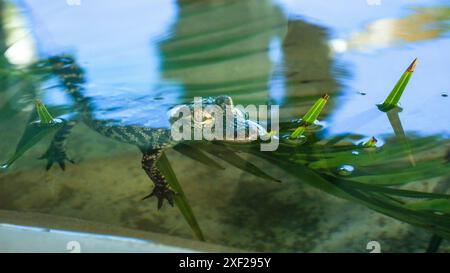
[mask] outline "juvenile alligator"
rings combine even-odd
[[[154,187],[150,194],[144,197],[144,199],[154,196],[157,198],[157,209],[161,208],[165,198],[172,207],[173,205],[173,196],[175,193],[169,186],[164,176],[156,166],[156,162],[162,154],[164,150],[174,146],[177,142],[172,139],[171,134],[171,130],[167,128],[156,128],[128,125],[126,126],[114,125],[107,121],[101,120],[96,120],[93,115],[93,109],[89,98],[84,95],[84,91],[85,75],[83,69],[77,64],[72,56],[65,55],[61,56],[54,56],[39,62],[34,66],[41,71],[46,71],[46,75],[56,76],[65,91],[73,98],[75,105],[75,109],[78,114],[74,119],[64,121],[63,127],[57,131],[49,147],[41,159],[47,159],[47,171],[56,161],[64,171],[66,161],[72,162],[67,156],[65,150],[65,141],[71,130],[78,122],[83,122],[89,127],[104,136],[126,143],[136,145],[143,153],[141,164],[148,177],[153,181]],[[242,112],[233,107],[233,102],[230,96],[225,96],[209,97],[202,100],[202,106],[216,105],[225,111],[225,107],[232,107],[233,111],[235,134],[236,132],[237,124],[244,125],[247,130],[252,127],[262,134],[268,133],[256,123],[246,119]],[[193,103],[184,104],[190,108],[192,118],[194,114]]]

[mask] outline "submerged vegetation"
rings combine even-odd
[[[177,145],[174,149],[211,168],[224,169],[206,154],[217,157],[244,171],[267,180],[279,182],[279,179],[273,177],[237,154],[243,152],[253,154],[266,160],[281,168],[299,179],[325,192],[366,206],[377,211],[408,223],[422,227],[435,234],[434,244],[437,236],[450,239],[450,195],[441,193],[433,193],[422,191],[412,186],[424,179],[435,177],[445,177],[450,169],[444,158],[430,158],[418,162],[414,165],[409,164],[403,160],[410,151],[401,145],[385,145],[381,148],[376,148],[377,139],[373,137],[359,146],[348,141],[356,136],[343,135],[320,143],[305,132],[305,128],[314,123],[319,116],[328,100],[328,95],[323,95],[304,115],[299,125],[289,137],[295,139],[306,133],[307,140],[294,150],[291,142],[283,142],[277,151],[270,153],[259,152],[254,144],[229,144],[188,142]],[[55,119],[41,102],[37,101],[35,105],[36,110],[16,148],[16,153],[3,165],[4,169],[9,166],[26,151],[60,126],[64,121]],[[198,239],[204,240],[204,235],[184,192],[166,156],[163,154],[158,164],[175,193],[174,202]],[[379,108],[383,111],[393,111],[405,89],[417,62],[416,59],[403,75],[384,103]],[[409,140],[408,145],[414,147],[415,154],[425,153],[430,148],[428,139],[419,138]],[[280,135],[292,129],[293,124],[282,124]],[[339,169],[347,165],[353,167],[343,176]],[[432,166],[433,173],[426,171]],[[440,142],[435,138],[434,143]],[[377,172],[373,173],[376,165]]]
[[[43,139],[45,137],[50,134],[55,133],[58,129],[62,127],[63,123],[61,120],[54,119],[41,101],[36,101],[35,106],[36,112],[31,115],[30,121],[17,146],[13,156],[5,163],[1,164],[1,168],[5,170],[28,150]],[[40,120],[32,120],[37,116]]]
[[[229,19],[224,25],[212,23],[213,27],[203,32],[195,29],[197,15],[201,22],[208,21],[203,16],[216,16],[216,14],[202,11],[194,15],[181,8],[180,13],[183,18],[176,24],[170,39],[159,41],[163,53],[161,67],[165,79],[184,83],[182,96],[224,94],[239,98],[239,102],[266,101],[267,77],[266,70],[282,74],[288,95],[293,99],[285,105],[296,111],[287,112],[278,132],[281,141],[279,149],[273,152],[260,152],[259,143],[227,143],[188,141],[176,145],[173,149],[186,157],[197,161],[200,168],[224,171],[227,164],[245,173],[282,187],[285,173],[295,178],[298,184],[305,183],[323,192],[367,207],[383,214],[429,231],[432,237],[428,251],[436,251],[443,238],[450,239],[450,151],[447,140],[438,135],[424,136],[406,134],[403,128],[398,104],[405,91],[417,64],[417,58],[411,63],[382,103],[375,106],[370,100],[373,110],[388,120],[394,134],[389,136],[373,134],[344,133],[328,137],[324,132],[328,129],[318,120],[323,119],[334,102],[328,95],[319,96],[320,92],[327,91],[334,99],[337,84],[327,70],[332,62],[329,58],[329,49],[322,36],[327,31],[300,21],[289,21],[289,32],[282,28],[285,24],[281,11],[276,13],[277,20],[271,20],[269,15],[243,20],[238,12],[248,7],[230,5],[233,17],[247,27],[244,35],[230,28]],[[55,88],[52,81],[48,81],[52,72],[40,65],[47,60],[35,60],[32,64],[19,66],[8,62],[4,54],[0,54],[0,93],[2,101],[0,108],[0,121],[5,123],[17,116],[29,115],[22,137],[17,136],[17,146],[7,154],[2,151],[2,161],[9,157],[1,166],[0,170],[5,171],[18,159],[39,143],[45,142],[67,123],[65,117],[77,111],[71,104],[45,105],[40,101],[49,89]],[[183,173],[176,173],[168,157],[163,153],[157,164],[174,193],[173,200],[187,225],[198,240],[209,240],[208,233],[191,197],[188,190],[182,182]],[[282,42],[284,59],[279,60],[284,74],[268,65],[266,44],[286,31],[288,36]],[[0,23],[0,53],[6,51],[9,46],[5,42],[5,32]],[[130,106],[131,96],[119,98],[122,109],[130,109],[138,104]],[[236,62],[240,57],[250,69],[236,70],[230,69],[241,65]],[[161,98],[173,86],[162,83],[161,93],[155,92]],[[298,62],[309,57],[304,55],[316,49],[313,55],[314,62]],[[265,202],[272,196],[272,191],[252,203]],[[262,168],[255,158],[269,164],[272,168]],[[289,122],[284,121],[293,116],[300,117],[303,113],[303,118]],[[154,104],[164,103],[160,99],[150,100]],[[254,73],[247,78],[241,76],[249,71]],[[210,79],[209,71],[214,71],[215,80]],[[112,109],[118,105],[107,105],[106,109]],[[154,116],[146,116],[147,120],[153,121]],[[365,125],[371,126],[370,117]],[[244,48],[249,51],[232,51]],[[306,34],[299,40],[299,33]],[[234,73],[232,81],[229,73]],[[256,32],[250,26],[256,26]],[[268,12],[261,7],[261,12]],[[301,204],[302,199],[296,197]],[[304,43],[307,39],[311,44]]]
[[[408,140],[404,134],[398,114],[395,109],[405,89],[417,63],[416,58],[402,76],[383,104],[377,106],[382,111],[387,112],[390,121],[397,136],[404,140],[407,145],[386,145],[374,153],[365,149],[376,148],[377,139],[372,137],[360,147],[356,147],[352,144],[339,145],[339,148],[333,149],[329,146],[345,140],[348,136],[343,136],[330,140],[324,145],[310,144],[315,146],[313,155],[297,151],[293,153],[286,149],[280,149],[275,157],[265,157],[271,161],[277,164],[299,178],[322,190],[337,196],[363,204],[375,210],[405,222],[425,228],[435,234],[431,240],[429,250],[437,249],[441,236],[450,240],[450,195],[436,192],[430,193],[421,190],[421,181],[435,177],[442,177],[441,183],[447,183],[450,167],[444,158],[431,158],[417,162],[410,160],[410,164],[404,162],[403,158],[412,158],[410,146],[414,147],[415,154],[426,153],[430,147],[425,139],[418,139]],[[344,164],[352,164],[352,174],[348,177],[343,177],[336,170]],[[397,116],[397,123],[392,122],[392,115]],[[430,168],[433,172],[426,172]],[[376,174],[374,168],[374,165],[377,169]],[[304,161],[308,157],[309,162]],[[317,158],[311,161],[311,157]]]
[[[175,191],[174,200],[175,203],[192,230],[196,238],[203,241],[205,240],[203,233],[199,225],[183,190],[181,185],[178,180],[165,154],[163,154],[158,162],[158,166],[166,177],[169,184],[171,188]]]
[[[300,145],[298,149],[292,149],[292,142],[282,143],[277,151],[270,154],[258,152],[251,148],[243,149],[258,156],[262,157],[296,177],[300,180],[328,193],[366,206],[379,212],[397,219],[426,229],[435,234],[430,244],[434,244],[438,235],[450,240],[450,195],[436,192],[426,192],[422,187],[422,180],[441,178],[440,183],[446,184],[450,168],[444,157],[433,157],[413,163],[404,161],[410,154],[409,144],[413,147],[416,155],[426,154],[433,146],[429,144],[434,142],[437,146],[445,145],[445,141],[434,138],[419,138],[409,140],[407,148],[394,142],[389,143],[378,149],[376,145],[377,139],[373,136],[361,146],[353,144],[350,140],[358,136],[342,135],[319,143],[315,138],[311,138]],[[384,111],[392,111],[398,102],[405,87],[416,62],[416,59],[406,72],[409,76],[403,75],[399,82],[386,100]],[[343,176],[338,170],[343,165],[352,166],[351,174]],[[315,118],[321,110],[317,102],[308,113],[315,112]],[[293,124],[284,124],[283,129],[289,129]]]

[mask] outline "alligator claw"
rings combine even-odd
[[[173,197],[175,193],[175,192],[168,187],[166,186],[162,186],[156,185],[151,193],[143,198],[142,200],[144,200],[153,196],[154,196],[158,199],[157,207],[158,211],[162,206],[165,198],[172,207],[174,206],[174,201]]]
[[[74,161],[68,158],[64,150],[58,149],[53,146],[50,146],[47,151],[40,157],[37,159],[47,159],[46,171],[47,170],[48,171],[56,161],[62,170],[65,170],[65,166],[66,166],[65,162],[67,161],[73,164],[74,164]]]

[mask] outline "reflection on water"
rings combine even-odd
[[[35,50],[41,59],[53,54],[72,53],[87,73],[84,96],[90,97],[95,118],[112,120],[117,124],[134,124],[150,127],[168,126],[166,110],[193,97],[227,94],[240,104],[280,104],[282,122],[297,119],[325,92],[333,98],[321,117],[324,129],[308,133],[306,144],[285,143],[275,154],[242,156],[274,176],[283,177],[283,184],[274,184],[257,178],[224,162],[227,171],[212,170],[171,150],[169,155],[207,237],[212,242],[248,249],[268,251],[365,251],[365,241],[374,237],[384,239],[390,251],[421,251],[429,234],[322,192],[345,198],[400,220],[446,235],[450,234],[447,221],[421,211],[411,217],[404,209],[424,204],[409,205],[387,186],[399,185],[402,189],[448,193],[449,164],[445,162],[445,151],[449,150],[448,101],[443,95],[450,87],[447,73],[449,58],[445,53],[450,41],[447,37],[449,8],[440,1],[428,4],[424,1],[384,3],[379,7],[368,6],[365,1],[344,1],[346,5],[321,1],[256,0],[240,1],[116,1],[83,1],[81,6],[69,6],[63,1],[15,1],[1,2],[0,13],[8,7],[19,10],[0,27],[0,50],[5,53],[26,38],[28,47],[36,43],[36,48],[13,51],[1,55],[0,123],[2,127],[1,161],[11,154],[23,130],[32,109],[30,105],[35,97],[44,98],[54,113],[69,113],[73,103],[59,85],[25,73],[13,65],[15,55]],[[134,148],[100,137],[81,124],[75,128],[68,144],[68,151],[78,163],[64,173],[54,169],[45,174],[42,163],[34,159],[47,147],[45,142],[32,150],[9,172],[0,176],[0,208],[35,211],[94,220],[130,227],[190,237],[189,230],[175,209],[163,208],[162,213],[153,210],[153,206],[139,199],[147,194],[149,182],[140,169],[139,155]],[[379,112],[374,105],[383,101],[405,68],[414,57],[419,57],[420,63],[401,100],[402,111]],[[367,149],[357,144],[375,135],[383,145]],[[27,27],[5,28],[8,22],[19,18],[27,23]],[[417,240],[392,243],[391,238],[405,238],[412,233]],[[28,34],[12,43],[10,37],[19,37],[18,32]],[[425,227],[423,218],[433,224]],[[346,240],[350,235],[360,239]]]
[[[300,106],[309,107],[316,98],[325,92],[334,93],[336,88],[331,72],[332,62],[329,57],[329,49],[325,42],[326,36],[325,30],[297,19],[289,20],[273,2],[256,0],[252,1],[184,1],[180,1],[178,20],[171,31],[172,37],[160,43],[162,58],[161,68],[165,78],[183,83],[183,96],[189,98],[196,96],[228,94],[233,97],[236,103],[249,104],[266,104],[274,100],[283,105],[281,117],[286,120],[307,109]]]
[[[163,77],[183,83],[185,97],[189,98],[197,96],[228,94],[238,103],[266,103],[268,98],[267,82],[274,67],[273,63],[269,58],[268,50],[271,40],[282,38],[286,25],[286,20],[280,10],[269,1],[251,0],[253,1],[180,1],[179,6],[178,21],[173,25],[172,38],[162,41],[161,45]]]

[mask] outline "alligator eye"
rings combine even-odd
[[[208,113],[203,112],[205,113],[203,113],[202,124],[207,124],[211,123],[214,119],[213,116]]]
[[[198,115],[193,115],[192,118],[194,122],[194,123],[199,124],[210,124],[214,121],[214,117],[210,114],[204,111],[197,114]]]

